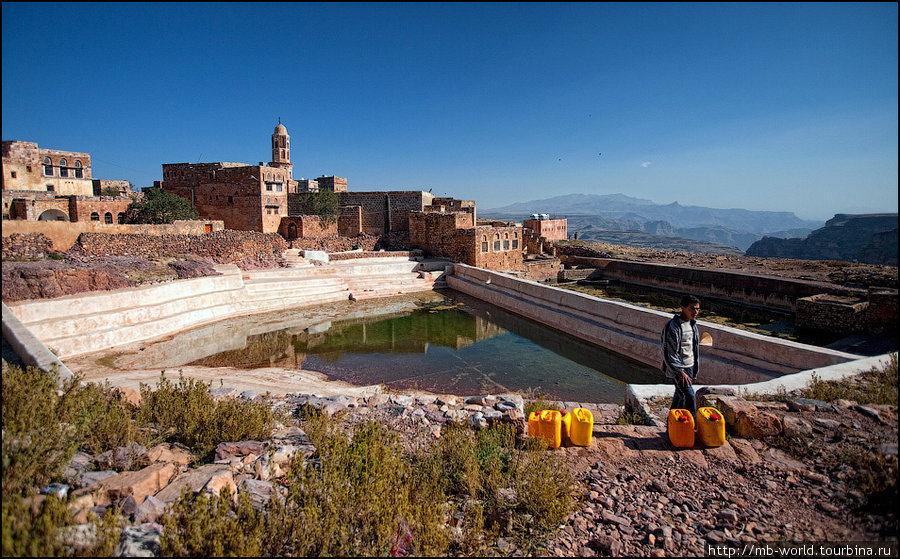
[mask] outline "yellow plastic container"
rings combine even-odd
[[[539,421],[539,432],[541,437],[547,439],[549,448],[559,448],[561,445],[562,414],[556,410],[544,410],[540,412]]]
[[[540,412],[530,412],[528,420],[528,433],[530,436],[537,437],[541,436],[540,433]]]
[[[569,438],[572,444],[576,446],[589,446],[592,440],[593,422],[593,418],[592,414],[589,410],[582,408],[575,408],[569,416],[571,417],[569,431]]]
[[[697,424],[697,434],[701,442],[708,447],[717,447],[722,446],[725,442],[725,422],[722,413],[714,407],[702,407],[698,409]]]
[[[671,444],[676,447],[687,448],[693,448],[695,436],[694,429],[695,429],[694,418],[689,410],[681,409],[670,409],[668,416],[668,434]]]

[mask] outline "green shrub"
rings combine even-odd
[[[136,422],[137,408],[127,401],[121,392],[107,384],[85,383],[72,393],[72,397],[67,403],[66,415],[71,423],[85,426],[80,436],[81,441],[80,448],[85,451],[94,455],[135,442],[146,444],[147,435],[140,431]]]
[[[63,554],[63,547],[58,537],[59,528],[71,522],[71,517],[67,508],[61,500],[54,497],[44,498],[37,507],[32,507],[32,499],[23,499],[20,495],[8,492],[4,481],[2,505],[2,555],[28,557],[57,556]]]
[[[2,385],[2,488],[4,502],[9,495],[23,495],[61,475],[63,466],[70,460],[79,447],[85,423],[77,416],[68,412],[76,403],[78,384],[77,376],[59,385],[57,373],[48,373],[32,367],[22,368],[11,365],[3,375]],[[68,422],[73,420],[78,420],[75,424]]]
[[[430,476],[424,476],[413,468],[408,454],[404,452],[396,435],[374,421],[355,426],[350,440],[323,416],[308,431],[311,440],[317,447],[317,452],[305,466],[300,455],[295,456],[287,477],[287,495],[283,503],[271,506],[269,512],[269,530],[283,537],[285,549],[266,549],[267,553],[283,554],[288,550],[294,555],[386,555],[398,544],[406,546],[409,553],[421,555],[437,555],[445,550],[447,541],[441,526],[443,495]],[[410,539],[404,543],[407,533]]]
[[[184,444],[203,459],[210,457],[217,445],[222,442],[246,440],[264,440],[270,437],[276,418],[275,413],[264,403],[230,398],[222,401],[215,401],[209,392],[209,384],[179,375],[179,382],[175,385],[162,374],[155,390],[146,385],[141,385],[142,403],[137,415],[140,425],[155,428],[160,439]]]
[[[226,556],[263,556],[266,531],[264,514],[253,508],[249,494],[240,491],[235,500],[226,488],[218,496],[202,494],[194,499],[188,487],[184,492],[160,520],[164,529],[160,542],[160,556],[171,556],[217,557]]]
[[[532,412],[538,412],[544,410],[553,410],[562,411],[562,409],[558,403],[546,400],[542,393],[538,393],[537,395],[530,394],[526,394],[524,408],[524,414],[527,419]]]

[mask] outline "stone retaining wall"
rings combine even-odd
[[[16,220],[4,220],[2,226],[4,238],[15,233],[26,235],[40,232],[51,240],[53,250],[66,251],[70,249],[82,233],[127,234],[137,234],[150,236],[169,235],[201,235],[208,232],[221,231],[225,228],[222,221],[197,220],[178,220],[171,224],[159,225],[137,224],[128,224],[122,225],[88,221],[74,222],[36,221]]]

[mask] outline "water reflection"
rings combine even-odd
[[[229,349],[191,361],[189,365],[244,368],[275,367],[320,371],[332,378],[363,385],[381,382],[395,389],[416,389],[463,395],[529,390],[539,391],[554,399],[587,402],[622,402],[625,383],[659,383],[662,379],[657,370],[466,296],[454,293],[444,299],[424,302],[391,314],[372,317],[332,318],[311,324],[261,331],[246,336],[246,342]]]

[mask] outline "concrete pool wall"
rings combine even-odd
[[[451,288],[649,365],[658,367],[661,362],[660,337],[663,327],[673,314],[648,309],[622,302],[601,299],[580,293],[461,264],[454,264],[446,279]],[[793,373],[858,360],[860,356],[780,339],[701,321],[700,332],[709,332],[714,340],[713,346],[702,349],[701,379],[713,377],[721,384],[741,384],[763,381]]]
[[[322,265],[304,264],[297,267],[242,272],[234,265],[217,266],[220,276],[180,280],[128,289],[80,294],[51,299],[13,302],[6,304],[11,312],[31,334],[62,359],[108,349],[129,343],[157,338],[227,318],[340,301],[365,299],[433,289],[437,275],[427,270],[423,264],[408,257],[359,258]]]
[[[281,310],[355,298],[372,298],[432,289],[444,279],[451,288],[651,366],[660,365],[659,335],[670,314],[591,296],[461,264],[448,265],[442,278],[435,270],[444,264],[399,257],[361,258],[324,265],[303,264],[298,267],[244,272],[231,265],[219,266],[220,276],[182,280],[124,290],[90,293],[47,300],[4,303],[4,336],[29,341],[15,348],[49,357],[39,350],[49,348],[62,359],[165,336],[230,317]],[[702,376],[717,375],[717,383],[743,385],[780,378],[786,375],[844,364],[851,366],[860,356],[769,337],[701,321],[701,331],[711,333],[715,345],[703,349]]]

